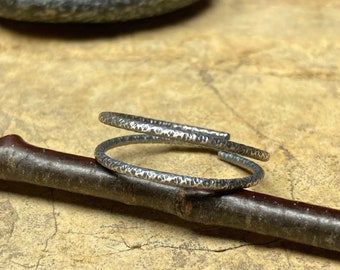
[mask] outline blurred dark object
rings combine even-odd
[[[152,17],[171,12],[189,5],[198,0],[101,0],[97,1],[89,0],[20,0],[16,1],[8,0],[0,0],[0,16],[6,18],[14,20],[36,22],[65,23],[71,22],[84,23],[99,23],[131,20]]]

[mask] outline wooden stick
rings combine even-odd
[[[331,250],[340,251],[340,211],[314,205],[288,200],[246,190],[242,190],[227,194],[194,191],[155,183],[128,177],[116,174],[104,168],[91,158],[73,155],[36,147],[25,143],[18,135],[8,135],[0,139],[0,179],[11,181],[24,182],[36,185],[49,187],[114,200],[130,205],[136,205],[154,209],[175,215],[186,220],[205,224],[225,226],[258,233]]]

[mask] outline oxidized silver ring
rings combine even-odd
[[[142,143],[163,143],[172,144],[177,142],[166,138],[149,135],[131,135],[111,139],[104,142],[97,146],[95,153],[95,157],[100,164],[109,169],[118,173],[160,183],[190,188],[206,190],[230,190],[248,187],[256,184],[263,178],[264,174],[263,170],[260,166],[253,162],[235,154],[222,151],[218,151],[218,156],[223,160],[242,168],[252,173],[252,175],[243,178],[225,179],[204,178],[187,176],[153,170],[132,165],[112,158],[105,154],[105,152],[113,148],[129,144]]]
[[[233,190],[248,187],[257,184],[264,176],[264,171],[260,166],[253,162],[234,153],[230,153],[225,151],[236,152],[263,160],[268,160],[269,156],[267,152],[251,147],[235,143],[229,141],[229,134],[218,131],[170,122],[163,121],[131,115],[105,112],[100,114],[99,120],[110,125],[134,131],[147,133],[149,135],[132,135],[115,138],[105,141],[97,146],[95,150],[95,155],[96,159],[100,164],[109,169],[118,173],[142,179],[175,186],[205,190]],[[220,159],[249,171],[251,175],[243,178],[223,179],[194,177],[165,172],[136,166],[117,160],[108,156],[105,152],[113,148],[125,145],[139,143],[193,144],[205,148],[216,150]]]
[[[137,116],[113,112],[102,112],[99,116],[99,120],[105,124],[128,130],[157,136],[170,138],[170,139],[207,147],[211,149],[220,150],[233,153],[263,161],[268,161],[270,156],[268,152],[249,146],[230,141],[230,134],[223,132],[187,125],[177,123],[158,120]]]

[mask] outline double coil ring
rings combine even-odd
[[[248,157],[263,161],[269,160],[269,153],[265,151],[252,147],[230,141],[230,135],[227,133],[193,126],[158,120],[120,113],[110,112],[104,112],[99,115],[99,120],[105,124],[145,134],[143,135],[132,135],[114,138],[103,142],[96,147],[95,152],[96,160],[103,166],[115,172],[134,177],[155,182],[182,187],[205,190],[233,190],[248,187],[256,184],[264,177],[264,171],[259,165],[239,155]],[[214,150],[218,152],[218,157],[227,162],[242,168],[250,172],[250,176],[240,178],[224,179],[207,178],[193,177],[170,173],[135,166],[112,158],[104,153],[110,149],[125,145],[140,143],[148,143],[185,144],[194,145]]]

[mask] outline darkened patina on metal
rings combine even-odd
[[[0,17],[23,21],[44,22],[60,23],[71,22],[104,22],[125,21],[155,16],[171,12],[189,5],[198,0],[97,0],[11,0],[0,0]]]
[[[276,237],[304,244],[340,252],[340,214],[339,210],[288,200],[245,190],[241,190],[231,193],[198,192],[177,187],[164,185],[121,175],[111,172],[100,165],[93,159],[36,147],[25,143],[18,135],[8,135],[0,139],[0,179],[10,181],[23,182],[114,200],[125,204],[146,207],[172,214],[188,221],[206,224],[230,227]]]
[[[226,190],[234,190],[249,187],[256,184],[264,178],[264,170],[257,164],[252,161],[240,156],[241,155],[264,161],[268,161],[270,156],[268,152],[249,146],[230,141],[230,134],[220,131],[213,130],[200,127],[149,118],[133,115],[114,112],[102,112],[99,116],[99,120],[108,125],[133,131],[145,134],[141,135],[131,135],[109,139],[98,145],[95,150],[95,156],[97,161],[106,168],[118,173],[164,184],[177,186],[194,189],[219,191]],[[156,143],[179,144],[187,144],[214,151],[220,159],[239,167],[251,173],[251,175],[244,177],[216,179],[218,178],[210,178],[194,177],[150,169],[123,162],[107,155],[105,152],[112,148],[137,143]]]

